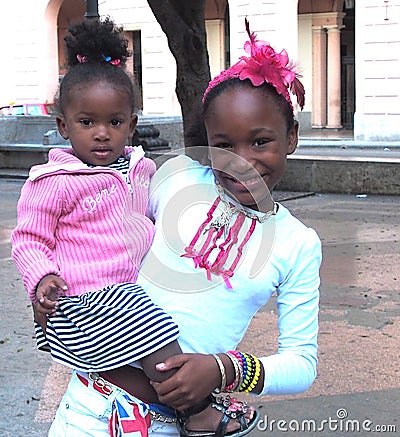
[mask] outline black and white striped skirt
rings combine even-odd
[[[85,372],[99,372],[117,368],[141,359],[177,339],[179,334],[178,326],[173,322],[172,318],[152,302],[140,286],[130,283],[124,283],[105,287],[101,290],[84,294],[79,296],[60,298],[56,314],[48,318],[46,338],[39,324],[35,324],[35,330],[38,349],[51,352],[52,358],[63,365]]]

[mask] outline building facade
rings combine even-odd
[[[400,3],[393,0],[272,0],[267,2],[260,0],[206,0],[206,26],[211,76],[235,62],[243,53],[243,45],[247,38],[244,26],[244,17],[248,18],[252,29],[260,39],[266,40],[278,51],[285,47],[291,58],[300,64],[306,93],[306,103],[303,111],[297,115],[302,129],[351,129],[358,140],[400,140],[400,49]],[[65,72],[63,64],[63,38],[69,24],[82,18],[85,13],[85,0],[15,0],[0,3],[0,34],[3,59],[0,86],[0,105],[12,102],[51,102],[60,80]],[[147,117],[180,117],[180,106],[175,93],[176,67],[165,36],[145,0],[103,0],[98,2],[100,16],[108,15],[124,28],[133,53],[129,69],[134,73],[142,92],[141,113]]]

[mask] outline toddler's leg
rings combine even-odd
[[[232,404],[237,414],[237,418],[229,418],[225,411],[228,411],[228,407],[222,407],[222,404],[220,410],[211,406],[211,402],[203,401],[199,400],[199,403],[200,411],[194,413],[184,420],[179,427],[181,437],[211,437],[219,425],[222,420],[226,422],[224,434],[228,433],[238,434],[234,437],[242,437],[253,429],[255,423],[254,419],[250,427],[249,425],[253,418],[253,410],[245,408],[241,402],[236,402],[232,399]],[[165,380],[170,376],[177,370],[171,370],[167,372],[158,372],[155,367],[158,363],[162,362],[170,356],[179,354],[182,352],[177,341],[175,341],[140,360],[144,371],[149,379],[154,381],[161,382]],[[193,411],[199,410],[195,405]],[[200,407],[201,403],[207,406]],[[243,410],[243,414],[238,413]]]
[[[160,349],[149,355],[141,359],[141,363],[144,371],[149,379],[156,382],[161,382],[166,380],[170,376],[176,372],[174,370],[163,372],[156,370],[156,364],[160,363],[173,355],[177,355],[183,353],[177,341],[173,341]]]

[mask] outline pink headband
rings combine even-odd
[[[304,97],[305,91],[303,86],[298,77],[302,77],[296,71],[296,65],[289,60],[286,50],[282,50],[279,54],[265,41],[256,40],[256,36],[254,32],[250,32],[249,23],[247,19],[245,19],[246,30],[250,39],[244,46],[245,52],[251,56],[242,56],[236,64],[223,71],[210,82],[203,96],[203,104],[209,91],[220,83],[228,79],[235,78],[242,80],[249,79],[254,86],[259,86],[264,83],[268,83],[275,87],[276,91],[283,96],[292,105],[289,90],[294,94],[301,109],[304,107]]]

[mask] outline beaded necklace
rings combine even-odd
[[[208,212],[206,220],[201,224],[189,245],[185,248],[185,252],[182,257],[192,258],[194,262],[195,268],[204,268],[208,279],[211,280],[211,274],[219,275],[223,278],[227,287],[231,289],[232,287],[229,280],[233,275],[239,261],[242,255],[244,247],[253,233],[257,223],[263,223],[277,213],[277,204],[273,201],[273,208],[262,216],[248,211],[240,206],[228,201],[221,185],[217,183],[218,196]],[[239,245],[239,234],[246,217],[251,218],[251,224],[243,239]],[[229,255],[234,247],[236,250],[236,255],[228,268],[225,264]],[[205,240],[200,247],[194,248],[199,241],[199,239],[204,235]],[[222,209],[218,215],[214,215],[218,206],[222,202]],[[209,259],[212,253],[216,254],[215,260],[211,263]],[[235,213],[237,216],[231,227],[231,222]],[[224,237],[222,243],[217,241]]]
[[[209,225],[213,227],[219,228],[223,226],[229,225],[232,217],[235,213],[240,213],[251,219],[254,219],[259,222],[263,223],[269,219],[272,215],[276,215],[277,211],[277,202],[272,202],[273,206],[271,210],[267,211],[264,215],[260,215],[251,212],[238,205],[235,205],[227,200],[226,195],[221,185],[218,182],[216,185],[219,197],[224,206],[220,216],[214,219]]]

